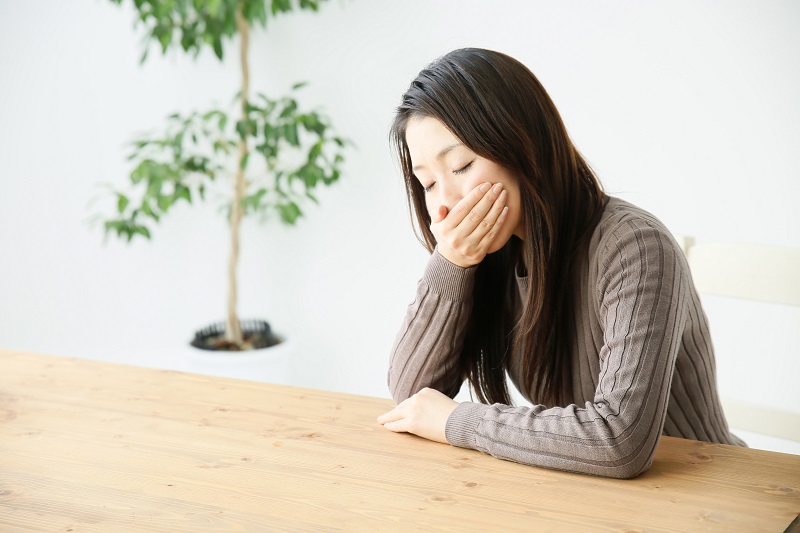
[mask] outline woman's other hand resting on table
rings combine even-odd
[[[458,403],[440,392],[430,388],[424,388],[414,395],[406,399],[389,412],[378,417],[377,421],[382,424],[385,428],[395,432],[408,432],[433,441],[447,443],[445,436],[445,428],[447,420],[453,410],[457,407]]]

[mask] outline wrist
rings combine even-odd
[[[452,263],[439,253],[438,247],[430,258],[423,275],[423,280],[430,288],[434,292],[451,301],[463,301],[470,298],[474,287],[475,267],[464,268]]]
[[[469,262],[469,260],[463,256],[452,251],[453,250],[438,248],[437,246],[437,250],[442,257],[443,258],[454,265],[463,268],[469,268],[475,266],[480,262]]]

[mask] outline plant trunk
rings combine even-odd
[[[239,151],[235,179],[235,190],[231,208],[231,248],[229,262],[228,283],[229,281],[228,309],[225,332],[225,339],[239,345],[243,345],[243,336],[237,313],[237,271],[239,254],[240,234],[240,229],[242,214],[242,201],[245,196],[246,187],[243,164],[245,158],[248,152],[246,137],[239,140]],[[249,91],[249,69],[248,64],[249,24],[242,14],[240,5],[236,12],[237,25],[241,40],[241,46],[240,57],[242,73],[241,102],[241,121],[247,121],[247,106]]]

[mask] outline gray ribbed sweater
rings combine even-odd
[[[460,403],[446,423],[446,438],[452,445],[481,450],[499,458],[556,469],[620,478],[635,477],[650,467],[660,434],[726,444],[745,445],[730,433],[717,395],[714,358],[708,325],[683,254],[665,227],[652,215],[622,200],[611,197],[592,236],[580,277],[575,336],[572,351],[572,404],[550,408],[535,404],[535,392],[519,380],[519,356],[510,362],[509,377],[533,407]],[[461,387],[457,363],[470,311],[475,267],[465,269],[452,264],[434,250],[394,344],[389,371],[389,387],[398,403],[427,386],[454,397]],[[518,314],[527,289],[527,278],[518,277],[513,297]]]

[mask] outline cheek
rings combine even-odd
[[[463,195],[466,195],[480,185],[486,182],[495,182],[492,178],[484,173],[475,173],[467,178],[462,182],[462,189]]]
[[[428,213],[432,215],[433,212],[439,205],[434,193],[430,192],[430,193],[425,194],[424,199],[425,199],[425,203]]]

